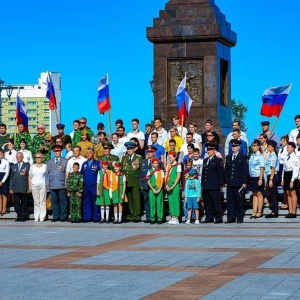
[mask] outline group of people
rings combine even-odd
[[[173,125],[168,131],[164,129],[160,118],[155,118],[153,122],[145,125],[145,133],[139,129],[139,119],[132,119],[132,129],[127,135],[122,119],[115,121],[116,129],[112,135],[107,135],[103,123],[98,123],[96,134],[87,125],[87,118],[72,121],[74,130],[68,135],[64,133],[65,124],[57,124],[57,136],[47,132],[44,124],[37,124],[37,134],[32,137],[24,128],[24,124],[18,124],[18,132],[12,137],[6,133],[6,125],[0,123],[0,215],[6,214],[7,200],[12,198],[17,217],[15,221],[27,221],[27,195],[32,194],[34,205],[34,218],[37,223],[47,219],[46,198],[50,194],[53,218],[52,222],[69,220],[73,223],[83,222],[108,223],[120,224],[125,221],[140,222],[143,211],[145,211],[145,222],[152,224],[162,224],[165,220],[164,198],[168,199],[170,219],[169,224],[174,225],[179,224],[181,215],[185,215],[186,224],[199,224],[204,215],[204,223],[223,223],[221,192],[226,185],[227,197],[227,223],[243,223],[244,218],[243,201],[245,192],[249,189],[253,194],[253,210],[252,219],[261,218],[264,201],[269,201],[272,212],[264,217],[271,218],[278,217],[277,187],[281,184],[284,189],[285,202],[282,208],[288,208],[287,218],[295,218],[299,185],[300,129],[300,115],[295,116],[296,129],[292,130],[289,136],[282,136],[280,146],[277,136],[269,130],[269,121],[262,122],[262,132],[249,146],[246,133],[240,130],[240,121],[232,121],[232,131],[227,136],[224,146],[224,162],[220,137],[214,129],[212,120],[206,120],[203,134],[197,134],[197,125],[193,122],[186,128],[180,125],[179,117],[175,114],[172,118]]]

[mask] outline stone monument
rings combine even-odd
[[[188,122],[197,122],[198,131],[203,132],[203,127],[206,119],[212,119],[215,129],[221,136],[228,133],[231,127],[231,47],[235,46],[237,37],[235,32],[231,31],[231,26],[215,4],[214,0],[169,0],[165,6],[164,10],[160,11],[159,18],[153,19],[153,27],[147,28],[147,37],[154,45],[154,82],[153,87],[155,116],[161,117],[166,127],[170,126],[172,115],[177,113],[176,93],[179,83],[187,72],[187,89],[190,96],[194,101],[189,115]]]

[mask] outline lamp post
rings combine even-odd
[[[0,79],[0,123],[2,123],[2,103],[4,103],[10,100],[11,97],[14,89],[17,89],[17,87],[15,87],[9,84],[10,85],[4,85],[4,81]],[[2,92],[2,90],[6,90],[7,98],[2,98],[1,94]]]

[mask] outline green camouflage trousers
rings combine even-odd
[[[71,221],[80,221],[81,219],[81,198],[80,198],[76,196],[76,192],[71,192],[70,195],[70,207]]]

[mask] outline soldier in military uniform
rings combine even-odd
[[[248,179],[248,165],[246,160],[246,156],[239,152],[241,143],[241,140],[231,139],[230,142],[232,149],[233,153],[226,156],[225,175],[225,182],[227,186],[227,223],[243,223],[244,212],[243,209],[243,200],[244,192],[246,188]]]
[[[208,157],[204,159],[203,164],[201,180],[201,184],[203,191],[203,195],[204,205],[206,217],[204,223],[213,223],[215,217],[215,223],[223,223],[222,214],[222,210],[220,192],[220,188],[224,186],[224,172],[223,163],[222,159],[216,156],[216,145],[212,143],[206,143]]]
[[[77,131],[75,131],[72,142],[73,147],[77,146],[78,142],[80,142],[81,138],[81,134],[84,129],[86,129],[90,137],[93,137],[94,135],[93,131],[88,127],[87,126],[87,119],[83,117],[78,121],[80,121],[79,128]]]
[[[11,138],[9,134],[6,133],[6,124],[2,124],[4,123],[0,124],[0,148],[2,148],[4,146],[3,150],[8,151],[7,146],[8,141],[9,143],[10,138]]]
[[[108,166],[109,170],[114,171],[114,165],[113,167],[114,162],[118,162],[119,160],[118,156],[114,155],[113,155],[110,153],[113,148],[114,150],[114,146],[109,142],[105,142],[104,144],[103,142],[103,156],[102,156],[98,159],[101,161],[106,161],[110,164]]]
[[[73,165],[73,172],[69,174],[66,184],[67,188],[67,194],[70,200],[70,207],[71,223],[80,223],[81,219],[81,204],[83,189],[83,176],[79,171],[79,164],[75,162]]]
[[[64,148],[67,143],[71,143],[72,145],[72,140],[70,136],[70,135],[65,134],[64,131],[65,125],[61,123],[59,123],[56,125],[58,132],[58,134],[57,135],[53,137],[55,143],[57,138],[61,138],[61,139],[63,143],[63,146]]]
[[[20,150],[20,142],[23,138],[24,139],[27,141],[27,146],[28,150],[32,151],[32,140],[30,135],[29,132],[25,132],[25,128],[23,123],[19,123],[17,124],[18,128],[18,133],[16,133],[15,141],[16,151]]]
[[[37,128],[38,134],[33,137],[32,144],[32,153],[34,157],[37,152],[41,152],[44,155],[43,162],[46,163],[50,156],[50,149],[45,145],[46,143],[46,137],[47,133],[45,131],[45,125],[41,123],[39,124],[38,124]],[[49,156],[45,155],[45,152],[48,152],[49,150]]]
[[[121,166],[122,164],[121,172],[125,174],[127,178],[126,194],[128,199],[128,207],[129,209],[127,217],[127,221],[132,221],[136,223],[140,221],[140,201],[139,178],[139,172],[140,166],[142,162],[142,157],[135,153],[136,145],[132,142],[127,142],[124,144],[127,149],[127,153],[122,157]]]

